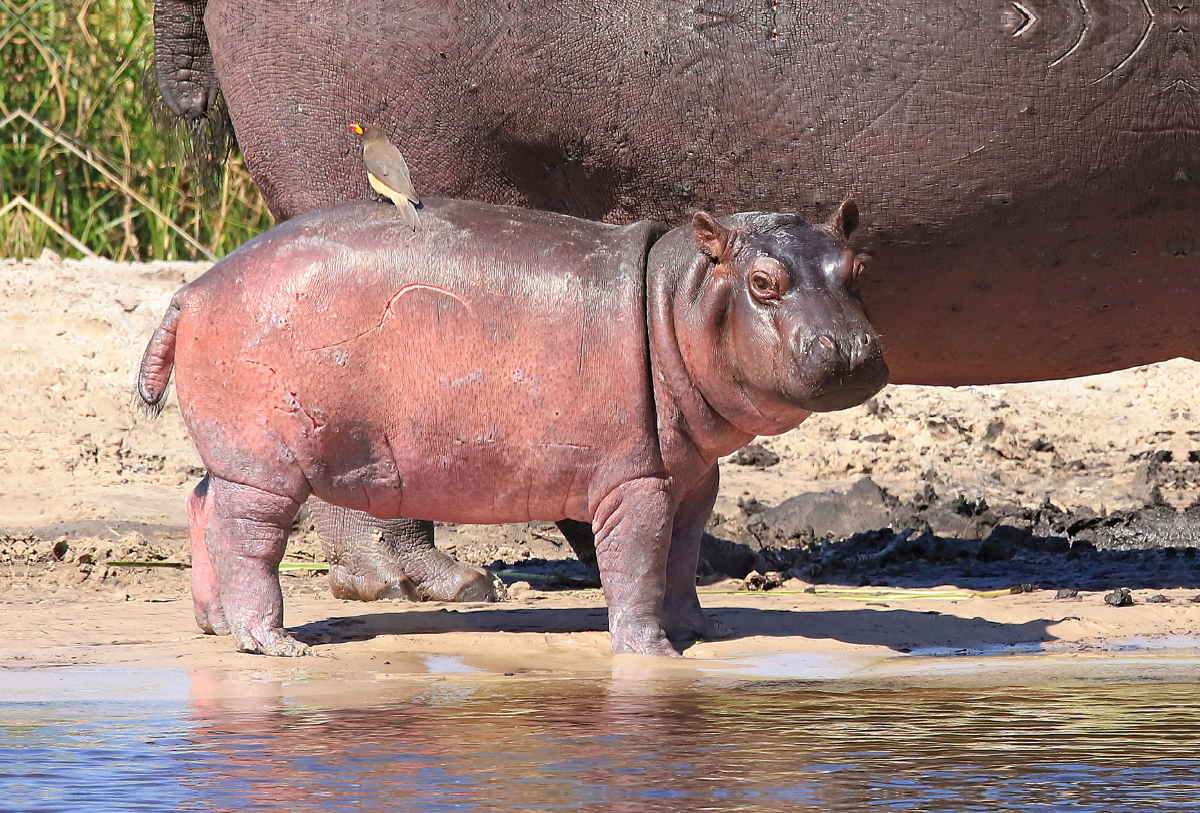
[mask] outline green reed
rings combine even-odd
[[[92,253],[120,260],[201,259],[222,256],[272,224],[271,217],[238,155],[217,164],[193,148],[189,125],[164,123],[167,118],[155,105],[151,69],[153,40],[152,0],[0,0],[0,258],[38,255],[45,247],[74,258]]]

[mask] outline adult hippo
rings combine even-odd
[[[933,4],[911,0],[718,0],[714,2],[613,0],[364,0],[350,4],[328,0],[157,0],[156,61],[167,102],[184,117],[204,116],[220,79],[246,162],[278,219],[370,193],[348,121],[367,121],[390,134],[409,160],[421,192],[545,209],[614,222],[651,217],[679,224],[696,208],[785,210],[816,218],[848,188],[871,215],[858,241],[882,273],[867,275],[861,291],[896,382],[953,385],[1027,381],[1098,373],[1179,356],[1200,358],[1200,190],[1200,105],[1196,8],[1161,0],[963,0]],[[448,598],[474,577],[433,552],[430,526],[379,522],[332,509],[342,559],[367,575],[352,578],[340,564],[333,579],[339,594],[370,597],[390,582],[396,550],[435,558],[431,595]]]
[[[300,216],[257,237],[177,293],[144,355],[137,388],[146,406],[160,404],[174,368],[181,412],[208,472],[189,501],[194,605],[202,629],[233,634],[239,650],[279,655],[301,654],[306,648],[284,633],[278,567],[295,513],[309,497],[376,517],[479,523],[569,519],[592,524],[614,653],[674,654],[668,639],[719,634],[698,605],[694,579],[701,534],[717,494],[717,461],[759,435],[788,431],[812,413],[860,404],[886,384],[887,367],[856,295],[859,263],[843,244],[852,202],[828,226],[812,227],[793,215],[746,213],[717,220],[698,212],[692,224],[670,231],[647,221],[623,228],[547,213],[463,201],[427,200],[415,235],[391,205],[349,203]]]

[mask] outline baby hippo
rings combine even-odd
[[[285,632],[278,570],[293,517],[309,496],[375,517],[481,523],[574,520],[592,524],[614,653],[675,654],[669,640],[719,634],[698,603],[694,581],[700,537],[718,491],[717,461],[759,436],[796,428],[811,412],[846,408],[868,399],[886,383],[887,368],[854,289],[859,266],[843,243],[858,219],[854,202],[846,201],[829,223],[814,227],[789,214],[747,213],[716,219],[702,212],[674,231],[648,221],[621,228],[542,212],[452,200],[426,200],[416,234],[386,205],[354,202],[297,217],[255,238],[176,294],[141,363],[137,390],[148,408],[161,405],[173,367],[183,418],[209,472],[189,499],[195,617],[204,631],[233,635],[238,650],[276,655],[300,655],[308,649]]]

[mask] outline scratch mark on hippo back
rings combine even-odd
[[[1078,36],[1074,44],[1064,53],[1057,59],[1050,63],[1048,67],[1055,67],[1075,53],[1082,45],[1091,25],[1091,21],[1092,17],[1091,12],[1084,0],[1078,0],[1080,6],[1084,13],[1083,20]]]
[[[1131,52],[1119,63],[1107,73],[1098,79],[1094,80],[1092,84],[1097,84],[1109,78],[1131,61],[1142,49],[1149,39],[1152,31],[1156,24],[1154,11],[1147,0],[1141,0],[1143,6],[1148,18],[1146,27],[1140,40]]]
[[[428,290],[449,296],[461,304],[471,317],[475,316],[474,310],[468,301],[458,294],[448,289],[425,283],[410,283],[402,286],[386,305],[380,325],[392,315],[392,306],[404,295],[414,290]]]
[[[388,321],[394,317],[393,307],[404,295],[417,290],[426,290],[445,295],[460,303],[471,317],[475,316],[474,310],[468,301],[458,294],[448,289],[426,283],[409,283],[402,286],[388,301],[376,325],[346,339],[311,349],[307,352],[318,352],[347,344],[362,338],[374,332],[379,332]]]

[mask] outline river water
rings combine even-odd
[[[429,676],[346,681],[282,681],[257,673],[221,674],[175,670],[92,671],[68,669],[0,673],[0,811],[549,811],[1090,811],[1196,811],[1200,804],[1200,671],[1190,662],[1166,671],[1128,666],[1029,682],[925,680],[633,679],[622,677],[527,679],[476,674],[448,663]]]

